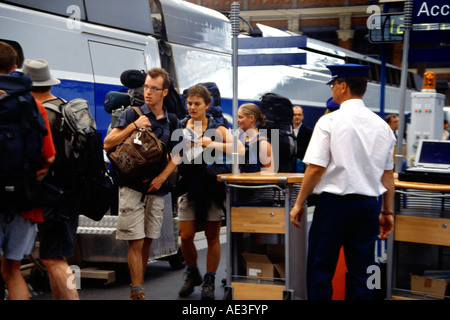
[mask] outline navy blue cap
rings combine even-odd
[[[338,104],[335,102],[334,102],[332,97],[328,99],[326,103],[327,109],[332,110],[330,111],[334,111],[340,108],[340,104]]]
[[[332,79],[326,84],[329,84],[337,78],[353,76],[367,76],[368,74],[368,70],[369,70],[373,69],[371,67],[367,65],[351,64],[339,64],[335,65],[329,65],[325,66],[331,71]]]

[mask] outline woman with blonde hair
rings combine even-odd
[[[240,162],[240,172],[274,172],[274,162],[271,144],[268,140],[267,134],[262,134],[259,129],[260,127],[264,127],[266,123],[265,117],[258,106],[252,103],[248,103],[241,105],[238,111],[238,126],[242,131],[240,135],[240,141],[245,145],[245,159]]]

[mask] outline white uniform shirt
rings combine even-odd
[[[381,178],[384,171],[393,169],[393,153],[396,139],[392,131],[385,121],[366,107],[361,99],[351,99],[342,103],[339,110],[323,116],[317,122],[304,159],[305,163],[318,165],[326,168],[324,173],[314,192],[319,194],[323,192],[327,192],[339,195],[358,194],[369,196],[378,196],[386,191],[381,182]]]

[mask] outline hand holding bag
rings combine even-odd
[[[154,133],[151,128],[138,128],[111,152],[107,155],[113,165],[125,179],[133,178],[137,178],[145,172],[154,163],[159,162],[166,153],[165,150],[165,145]],[[139,116],[143,115],[140,109],[136,107],[132,107]]]

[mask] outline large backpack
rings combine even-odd
[[[33,97],[30,92],[32,84],[31,78],[20,73],[14,76],[6,75],[0,75],[0,205],[0,212],[5,214],[18,213],[29,210],[36,206],[35,199],[40,186],[36,176],[36,171],[42,168],[42,153],[43,139],[47,132],[45,125],[45,121],[40,112]]]
[[[113,194],[115,187],[111,179],[107,174],[103,154],[103,145],[101,133],[97,132],[95,120],[91,114],[86,100],[78,98],[67,102],[61,99],[44,102],[49,118],[55,117],[54,124],[61,124],[57,129],[60,133],[54,139],[57,152],[57,159],[51,169],[49,179],[64,190],[80,195],[80,213],[94,220],[100,220],[110,207],[113,199]]]
[[[229,123],[223,115],[221,104],[221,97],[219,88],[215,82],[206,82],[202,83],[198,83],[198,85],[202,85],[210,92],[212,100],[208,109],[206,113],[207,115],[211,115],[219,124],[224,124],[228,128],[230,127]],[[182,103],[188,115],[187,102],[187,94],[190,88],[188,88],[183,91],[182,98]]]
[[[55,162],[51,167],[48,175],[51,182],[66,191],[72,191],[72,189],[79,189],[80,176],[77,172],[87,168],[81,168],[81,164],[88,138],[92,133],[96,133],[96,124],[89,110],[87,101],[83,99],[75,99],[68,102],[59,98],[42,103],[46,109],[50,124],[52,128],[53,136],[56,152],[56,157]]]
[[[278,172],[294,172],[293,161],[296,154],[297,146],[292,124],[293,118],[293,106],[291,101],[285,97],[275,93],[266,93],[261,98],[261,111],[266,117],[266,126],[262,129],[267,129],[267,135],[271,141],[274,154],[275,162],[278,158],[278,167],[276,163],[274,168],[278,168]],[[276,152],[275,137],[272,137],[272,129],[278,130],[278,152]]]
[[[181,98],[179,93],[177,91],[174,86],[174,81],[175,80],[171,79],[168,91],[168,93],[164,98],[163,104],[167,109],[168,113],[172,113],[176,115],[178,119],[184,119],[187,114],[187,110],[184,106]]]

